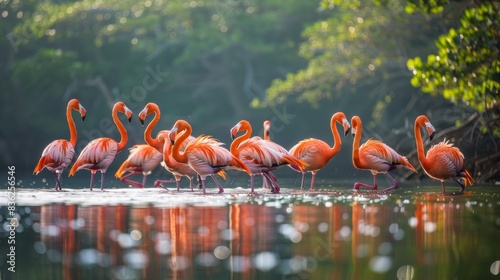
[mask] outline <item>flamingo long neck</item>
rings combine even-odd
[[[72,114],[72,107],[70,106],[68,106],[66,111],[66,115],[69,129],[70,133],[70,144],[75,148],[77,140],[77,133],[76,126],[73,119]]]
[[[331,123],[330,125],[334,140],[334,144],[332,148],[329,149],[329,156],[332,157],[340,151],[342,143],[341,142],[341,138],[336,125],[337,120],[333,118],[332,117]]]
[[[155,115],[153,119],[148,125],[144,133],[144,138],[146,143],[153,147],[161,153],[163,148],[160,141],[159,140],[152,137],[152,132],[154,128],[158,122],[160,118],[160,111],[158,110],[154,110]],[[168,138],[166,141],[169,142]]]
[[[417,153],[418,159],[422,166],[426,165],[427,163],[427,159],[424,152],[424,146],[421,134],[420,124],[419,122],[415,122],[414,131],[415,138],[417,149]]]
[[[241,136],[236,138],[232,143],[230,147],[230,153],[237,157],[239,156],[239,150],[238,148],[241,143],[246,140],[250,138],[252,133],[252,128],[250,127],[248,128],[246,128],[246,132],[242,135]]]
[[[353,143],[353,151],[352,158],[354,166],[360,166],[359,149],[362,133],[362,127],[361,123],[356,121],[354,125],[353,123],[353,128],[354,126],[356,131],[355,133],[355,137]]]
[[[172,166],[173,162],[172,163],[173,158],[171,154],[170,154],[172,147],[170,140],[171,139],[165,138],[163,148],[163,152],[162,150],[164,162],[168,168],[169,167]],[[160,143],[161,145],[161,142]]]
[[[119,131],[120,135],[120,142],[118,143],[117,152],[119,152],[124,149],[128,141],[128,135],[126,130],[124,126],[120,120],[118,116],[118,112],[117,110],[113,110],[113,115],[112,113],[113,120],[117,127]]]
[[[187,138],[191,135],[192,131],[191,127],[185,127],[185,132],[180,135],[175,141],[175,143],[172,147],[171,152],[173,158],[178,162],[184,163],[188,163],[187,154],[183,151],[182,155],[180,150],[183,143]],[[170,139],[166,139],[167,142]]]

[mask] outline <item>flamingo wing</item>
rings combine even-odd
[[[46,167],[50,170],[64,170],[70,163],[73,157],[75,152],[73,147],[68,140],[60,139],[52,142],[43,150],[42,155],[37,165],[34,170],[34,174],[37,174]]]
[[[464,172],[464,156],[459,149],[452,144],[447,141],[443,141],[435,145],[428,150],[427,155],[428,160],[432,163],[427,171],[430,176],[435,178],[442,179],[450,179],[459,176],[459,172]]]
[[[70,175],[72,175],[77,171],[82,169],[97,170],[106,170],[109,166],[113,160],[117,153],[118,149],[118,144],[115,140],[108,138],[99,138],[93,140],[83,149],[75,163],[70,171]]]
[[[189,166],[195,170],[199,174],[214,174],[227,167],[231,166],[238,169],[243,169],[247,172],[250,173],[246,165],[239,159],[234,156],[226,149],[221,146],[224,144],[209,136],[201,135],[188,144],[184,153],[187,153]]]
[[[370,169],[379,172],[385,172],[393,170],[404,166],[411,170],[416,172],[415,168],[410,164],[406,157],[400,155],[390,147],[378,140],[370,139],[366,142],[360,146],[359,151],[360,155],[360,159],[362,163],[366,169]]]
[[[136,171],[145,173],[149,173],[160,164],[163,158],[162,154],[153,147],[146,144],[139,145],[135,145],[129,149],[130,153],[128,157],[119,168],[115,175],[118,179],[127,171]]]
[[[306,162],[309,166],[305,167],[305,171],[309,171],[318,170],[324,167],[328,163],[331,158],[329,155],[330,146],[327,143],[321,140],[313,138],[309,138],[301,141],[294,146],[290,150],[290,154],[300,160]]]

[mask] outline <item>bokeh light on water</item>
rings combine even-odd
[[[200,279],[209,278],[226,279],[235,278],[262,279],[404,279],[477,278],[486,279],[500,275],[500,255],[495,244],[500,232],[500,203],[493,198],[494,194],[470,199],[466,196],[446,197],[431,197],[415,193],[407,195],[380,195],[368,193],[313,194],[305,193],[249,197],[234,195],[215,196],[212,203],[201,206],[191,204],[172,206],[148,204],[129,205],[117,203],[92,205],[64,203],[44,204],[18,207],[17,245],[18,269],[14,279],[31,279],[36,273],[37,279],[74,279],[78,278],[115,279]],[[1,207],[2,235],[6,234],[8,226],[5,207]]]

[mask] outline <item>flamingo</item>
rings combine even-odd
[[[144,138],[147,144],[156,149],[164,157],[161,163],[166,170],[174,175],[177,189],[177,191],[180,191],[180,184],[183,176],[187,177],[190,182],[190,187],[193,191],[192,178],[198,174],[186,163],[177,162],[169,153],[171,145],[169,140],[164,143],[164,138],[168,136],[169,130],[162,130],[158,133],[156,138],[152,138],[152,131],[160,119],[161,113],[158,105],[154,103],[148,103],[139,114],[139,118],[143,126],[146,116],[154,113],[155,115],[152,121],[148,125],[144,133]],[[162,183],[171,183],[171,180],[155,180],[155,186],[165,188]],[[196,137],[190,136],[183,144],[180,151],[183,151],[189,142],[193,141]],[[167,149],[166,153],[163,149]]]
[[[344,137],[350,132],[350,125],[344,113],[342,112],[337,112],[331,117],[330,126],[334,140],[334,146],[330,147],[327,143],[321,140],[313,138],[304,139],[290,149],[290,154],[307,163],[308,165],[305,169],[301,171],[302,173],[301,189],[303,189],[306,172],[311,172],[312,176],[310,190],[314,190],[315,180],[316,173],[327,165],[331,158],[333,158],[340,150],[342,145],[340,136],[336,126],[336,122],[344,126]],[[290,167],[296,171],[301,172],[296,166],[290,165]]]
[[[474,180],[469,172],[465,169],[464,162],[464,156],[460,150],[445,140],[433,146],[428,151],[426,156],[424,153],[424,147],[420,129],[421,127],[426,129],[429,135],[429,139],[432,140],[434,136],[435,130],[428,118],[424,115],[419,115],[415,121],[414,130],[418,159],[423,169],[428,176],[436,180],[441,181],[443,193],[445,193],[445,189],[444,180],[453,180],[461,187],[460,192],[463,192],[466,186],[474,184]],[[459,181],[457,177],[463,178],[464,184]]]
[[[252,131],[252,127],[249,122],[245,120],[241,120],[230,130],[233,141],[230,147],[231,154],[243,161],[250,171],[250,180],[251,190],[250,194],[254,194],[254,178],[255,174],[261,174],[271,185],[273,193],[279,193],[280,188],[274,180],[270,177],[269,172],[278,168],[284,165],[292,164],[298,166],[302,171],[305,167],[305,163],[289,154],[287,150],[278,144],[268,140],[265,140],[257,136],[251,137]],[[242,131],[246,131],[244,134],[236,138],[236,134]]]
[[[390,147],[378,140],[370,139],[362,145],[360,147],[360,143],[362,132],[362,124],[361,119],[357,116],[353,116],[351,120],[352,130],[352,134],[354,138],[353,145],[352,161],[355,168],[359,169],[370,170],[373,176],[374,184],[373,186],[358,182],[354,183],[354,189],[358,190],[360,186],[369,188],[377,191],[377,186],[376,177],[377,173],[384,173],[393,182],[392,186],[384,190],[385,191],[398,188],[398,183],[388,172],[398,168],[404,167],[415,172],[417,171],[405,157],[400,155]]]
[[[271,126],[271,121],[267,120],[266,119],[263,123],[263,139],[266,140],[271,140],[270,134]]]
[[[119,168],[115,174],[115,177],[120,179],[123,182],[135,186],[139,188],[144,188],[146,183],[146,178],[160,163],[163,159],[163,155],[154,148],[146,144],[135,145],[129,149],[130,153],[128,157]],[[142,183],[127,179],[135,174],[143,174],[143,178]],[[130,173],[124,176],[125,172],[129,172]]]
[[[125,114],[130,123],[132,116],[132,111],[121,101],[115,104],[112,110],[112,118],[119,131],[121,138],[120,143],[110,138],[103,137],[95,139],[88,143],[86,147],[82,151],[70,171],[69,176],[73,175],[78,171],[82,169],[86,169],[91,171],[90,190],[92,191],[94,176],[97,171],[101,171],[101,190],[103,190],[105,172],[114,159],[117,153],[121,152],[125,147],[128,141],[128,137],[127,132],[124,126],[118,118],[118,112]]]
[[[267,120],[266,119],[263,123],[263,139],[266,140],[271,140],[270,134],[271,128],[271,121]],[[263,178],[263,188],[269,188],[266,177],[264,175]],[[276,182],[277,180],[276,176],[271,172],[268,172],[269,177],[274,181]]]
[[[169,139],[173,142],[173,146],[171,150],[171,154],[176,161],[184,163],[188,163],[191,168],[196,171],[201,178],[203,192],[205,195],[205,178],[210,175],[219,188],[219,193],[225,192],[221,185],[213,175],[227,168],[231,168],[243,170],[250,174],[248,167],[238,158],[233,155],[226,149],[220,146],[224,144],[209,136],[203,135],[198,136],[194,141],[188,143],[183,153],[181,153],[181,147],[183,143],[192,134],[192,127],[186,120],[178,120],[168,134]]]
[[[74,155],[77,138],[76,126],[72,116],[72,110],[78,111],[80,113],[82,120],[85,120],[86,115],[86,111],[77,99],[73,99],[68,102],[66,110],[66,116],[68,125],[70,132],[70,140],[61,139],[55,140],[48,144],[43,151],[40,159],[33,172],[36,175],[45,168],[51,171],[56,181],[55,190],[62,190],[60,180],[62,173],[69,165]]]

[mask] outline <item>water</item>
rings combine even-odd
[[[356,194],[347,187],[338,187],[336,191],[322,190],[313,192],[284,189],[281,195],[264,194],[256,196],[247,196],[248,189],[227,189],[224,195],[213,194],[217,189],[210,188],[211,195],[205,196],[185,190],[180,194],[152,188],[142,189],[111,189],[106,192],[82,190],[68,190],[64,192],[54,192],[50,190],[17,189],[16,210],[19,224],[15,232],[15,274],[7,270],[9,224],[7,207],[1,207],[1,279],[352,279],[500,279],[500,197],[495,187],[470,187],[464,195],[440,195],[440,185],[430,187],[404,188],[385,194],[363,191]]]

